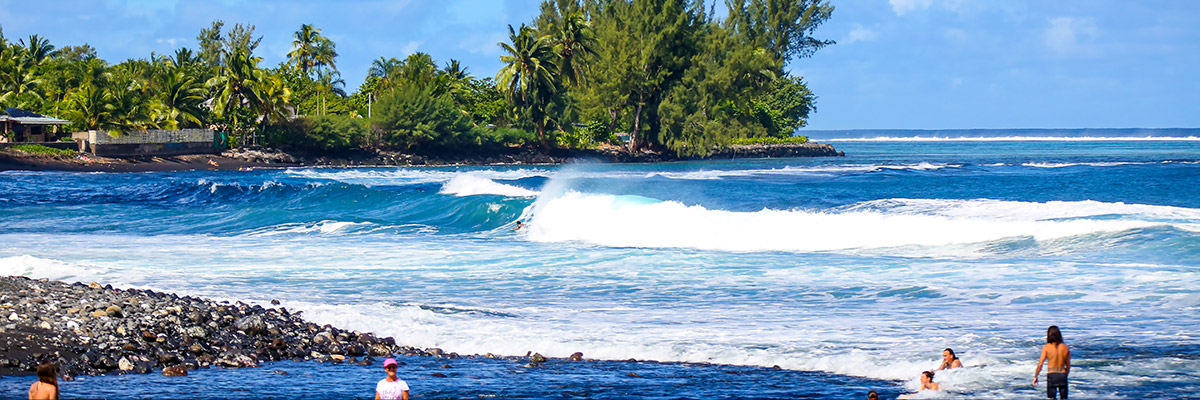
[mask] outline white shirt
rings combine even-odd
[[[409,387],[406,382],[400,379],[390,382],[389,383],[386,378],[378,382],[376,390],[380,397],[380,399],[395,400],[401,399],[404,392],[409,391]]]

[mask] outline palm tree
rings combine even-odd
[[[560,63],[560,75],[567,85],[579,87],[584,76],[586,67],[585,59],[597,55],[594,49],[595,41],[592,35],[589,24],[579,12],[572,12],[563,16],[560,22],[552,24],[551,33],[554,44],[554,51],[559,55]]]
[[[320,34],[322,30],[315,28],[309,24],[303,24],[300,29],[294,33],[293,50],[288,53],[289,63],[299,69],[307,75],[311,69],[323,66],[328,66],[336,70],[334,61],[337,56],[334,43]]]
[[[497,85],[508,97],[511,103],[517,108],[523,108],[536,126],[538,135],[544,150],[549,150],[549,144],[545,136],[546,111],[548,105],[559,89],[556,62],[557,56],[546,38],[537,34],[533,29],[522,25],[518,33],[509,24],[509,39],[511,43],[498,43],[506,54],[501,56],[500,61],[505,64],[496,76]]]
[[[185,47],[176,50],[171,60],[172,63],[175,68],[182,68],[198,64],[201,60],[193,51]]]
[[[340,97],[345,97],[346,93],[344,89],[345,85],[345,81],[340,76],[339,72],[326,69],[318,69],[316,83],[321,88],[320,95],[320,99],[322,111],[322,115],[325,115],[326,111],[325,97],[326,93],[337,95]]]
[[[438,69],[433,59],[428,53],[420,52],[415,52],[407,57],[402,63],[399,71],[401,78],[405,84],[415,84],[424,87],[434,82]]]
[[[7,45],[0,48],[0,105],[7,107],[30,108],[43,98],[37,88],[43,81],[34,75],[34,69],[37,65],[24,49],[15,45]]]
[[[55,46],[51,45],[47,39],[38,35],[30,35],[27,45],[22,39],[20,42],[25,49],[26,56],[30,58],[35,65],[40,65],[50,58],[59,53],[55,50]]]
[[[232,116],[232,128],[235,132],[239,127],[236,110],[244,105],[254,109],[259,109],[260,96],[257,90],[263,74],[257,67],[262,58],[250,56],[249,52],[243,49],[239,49],[230,54],[224,55],[226,61],[225,65],[218,67],[217,75],[210,79],[206,84],[210,88],[216,89],[217,93],[212,102],[211,107],[215,116],[219,117]]]
[[[382,57],[373,61],[368,73],[368,77],[374,77],[379,79],[378,88],[393,91],[396,81],[405,62],[395,58],[387,58]]]
[[[291,91],[287,86],[285,81],[280,76],[265,76],[263,80],[259,81],[257,89],[260,99],[258,111],[261,119],[261,123],[265,125],[275,121],[286,119],[290,116],[292,109],[290,102]]]
[[[90,82],[88,82],[75,90],[71,91],[68,97],[72,105],[65,113],[67,118],[89,130],[99,129],[104,121],[108,120],[108,110],[105,91]]]
[[[157,77],[156,85],[161,97],[161,101],[166,110],[167,118],[177,127],[196,127],[204,125],[199,116],[202,116],[201,104],[205,99],[207,92],[194,76],[185,73],[181,69],[177,68],[171,71],[161,74]],[[182,58],[176,57],[177,62]]]

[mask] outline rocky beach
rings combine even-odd
[[[631,152],[619,147],[609,146],[592,149],[555,149],[544,152],[529,148],[492,148],[475,152],[458,152],[417,154],[377,150],[373,151],[362,150],[338,155],[309,155],[266,148],[253,149],[243,148],[228,150],[218,154],[201,154],[159,157],[72,157],[28,154],[12,150],[0,151],[0,171],[7,170],[110,172],[142,172],[198,170],[239,170],[265,168],[311,167],[351,167],[507,165],[561,164],[576,161],[590,161],[612,163],[639,163],[694,160],[698,158],[681,158],[669,153],[649,151]],[[810,157],[833,157],[845,155],[828,144],[810,142],[801,144],[737,145],[725,147],[704,159],[715,159]]]
[[[0,347],[0,376],[31,375],[40,361],[49,360],[58,363],[64,380],[79,375],[95,375],[119,373],[161,373],[165,375],[186,375],[188,370],[212,367],[238,368],[255,367],[264,362],[285,360],[372,365],[376,357],[405,356],[436,356],[455,358],[460,356],[436,348],[420,349],[401,345],[392,337],[379,338],[369,333],[350,331],[327,325],[321,326],[305,321],[298,312],[249,304],[221,302],[147,290],[113,288],[109,285],[75,283],[11,276],[0,278]],[[529,360],[534,363],[546,360],[535,353]]]

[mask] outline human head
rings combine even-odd
[[[933,382],[934,375],[935,375],[933,371],[926,371],[922,372],[922,378],[927,378],[929,382]]]
[[[878,395],[876,391],[872,390],[870,390],[867,395],[867,399],[870,400],[878,400]]]
[[[944,349],[943,354],[944,358],[948,357],[947,361],[951,360],[958,359],[957,358],[954,352],[951,348],[948,348]]]
[[[383,359],[383,369],[388,372],[389,377],[396,374],[396,369],[400,368],[400,364],[396,363],[396,359],[394,358]]]
[[[1048,327],[1047,334],[1047,344],[1057,344],[1063,342],[1062,335],[1058,327],[1053,325]]]
[[[57,386],[57,381],[58,367],[52,362],[48,361],[44,361],[38,365],[36,370],[39,382],[46,383]]]

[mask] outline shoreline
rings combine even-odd
[[[499,148],[469,153],[415,154],[380,151],[363,151],[334,156],[311,156],[290,154],[279,150],[241,149],[229,150],[219,154],[201,154],[169,156],[113,158],[88,156],[86,160],[59,156],[29,155],[10,150],[0,152],[0,171],[132,172],[168,172],[197,170],[228,171],[259,169],[308,167],[352,168],[438,166],[500,166],[523,165],[557,165],[579,160],[591,160],[609,163],[642,163],[749,158],[826,157],[839,157],[845,155],[829,144],[811,143],[799,144],[731,146],[705,158],[682,158],[667,154],[647,151],[634,153],[613,147],[594,149],[555,149],[546,154],[530,148]]]

